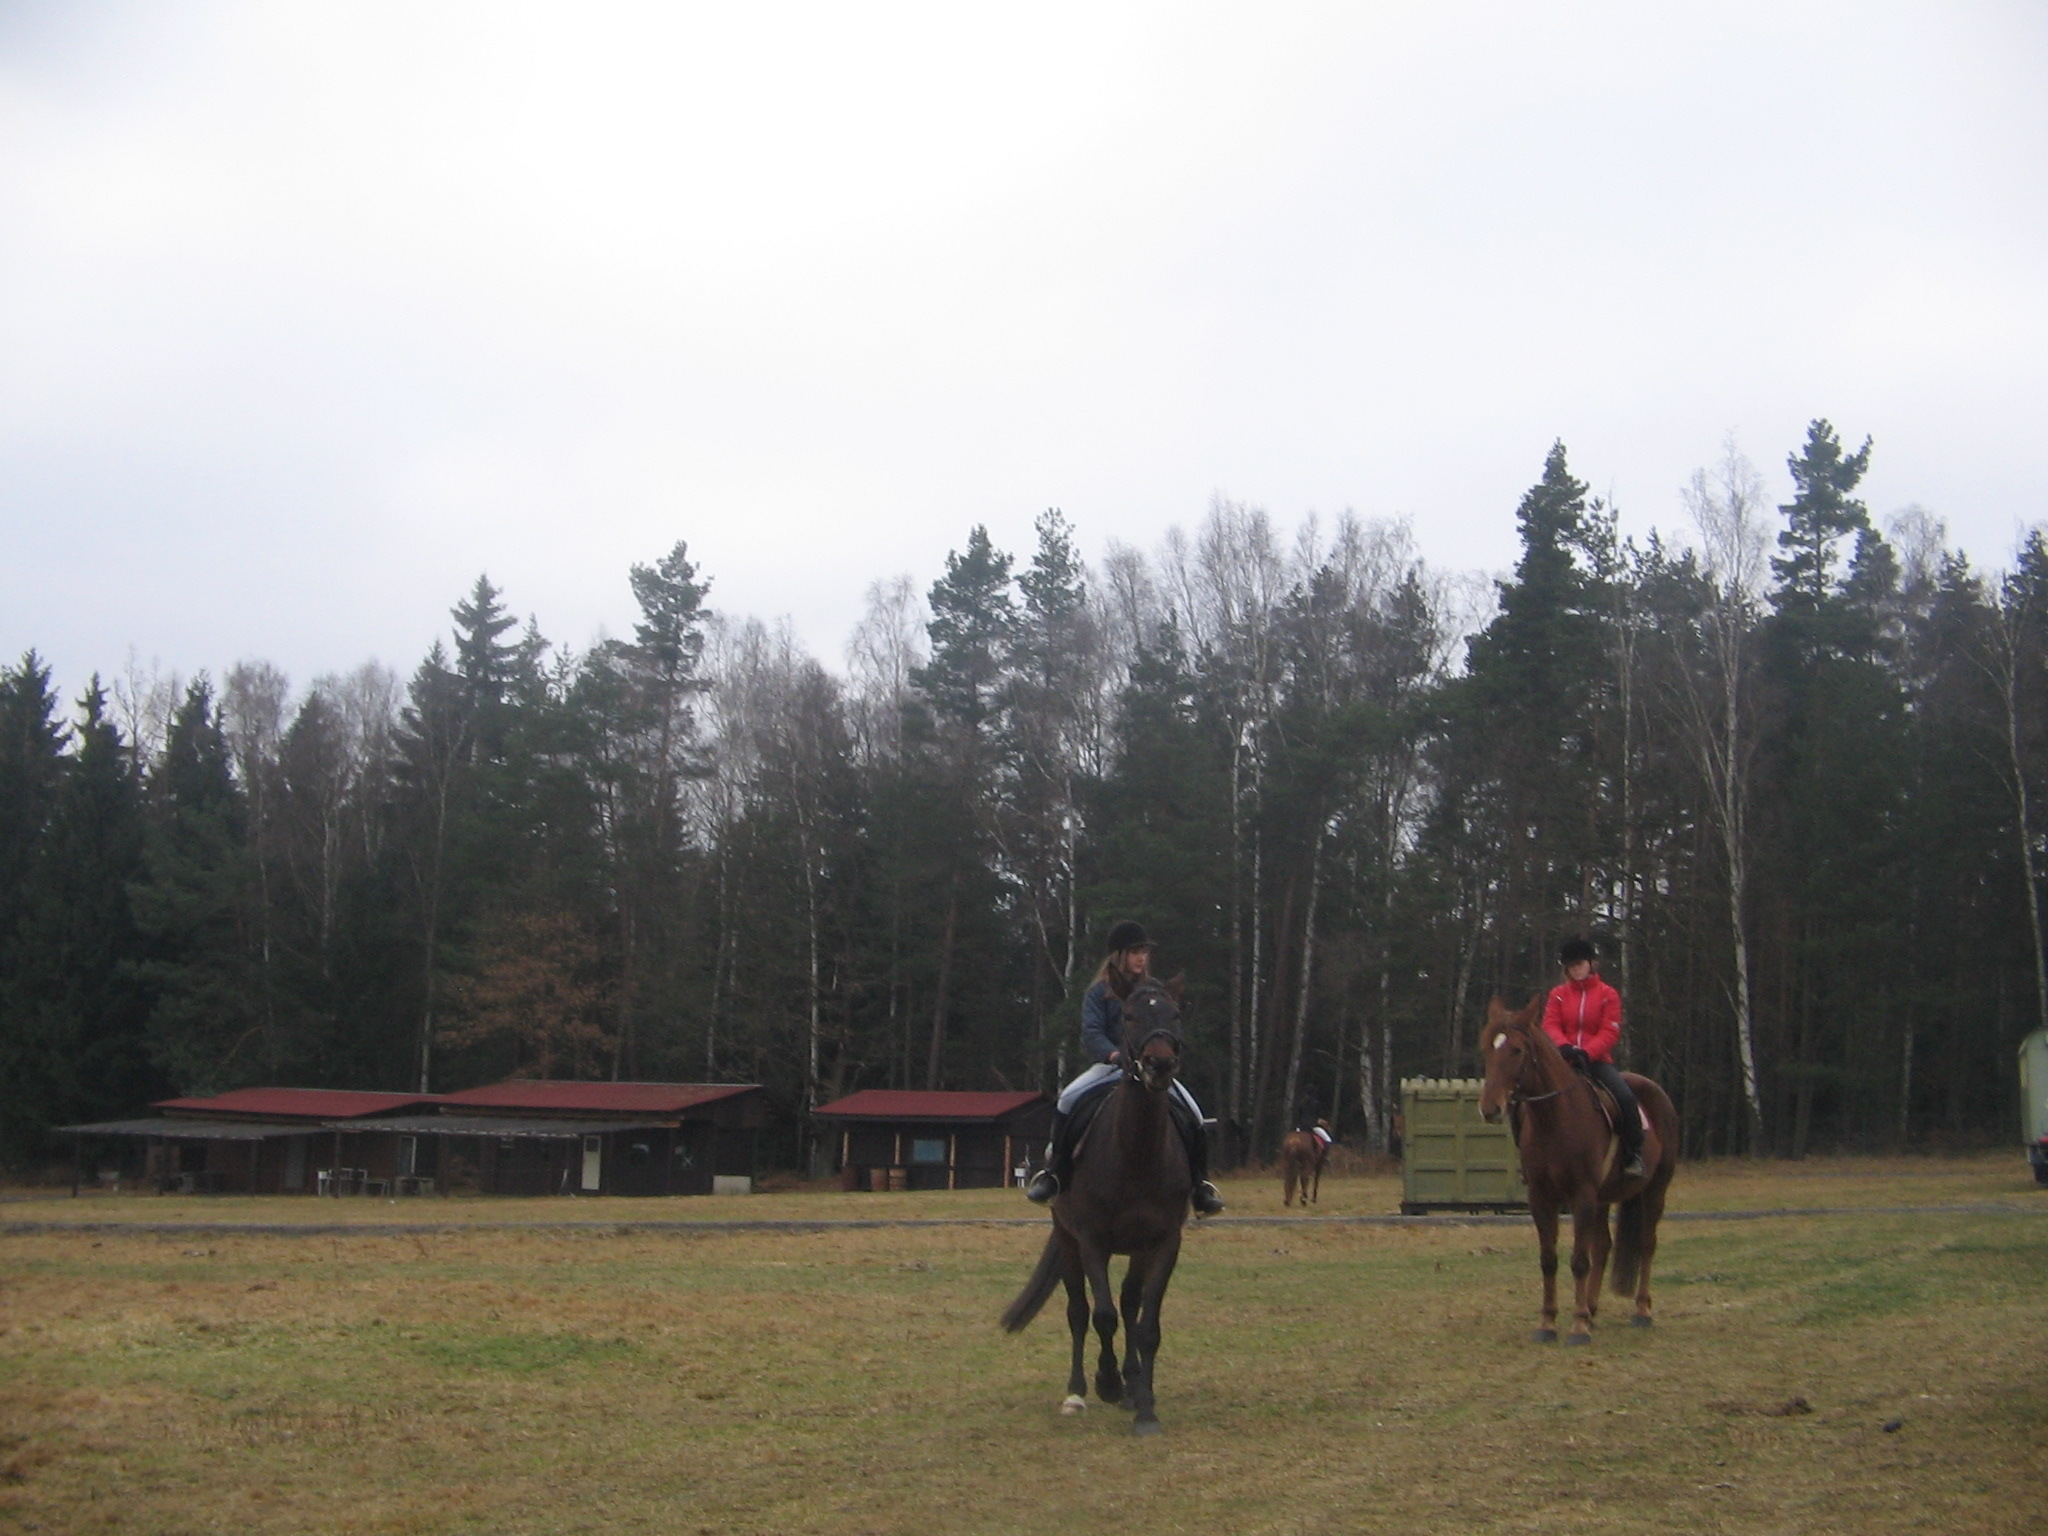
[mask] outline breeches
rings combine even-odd
[[[1615,1100],[1617,1116],[1624,1141],[1632,1145],[1640,1138],[1642,1122],[1635,1094],[1617,1067],[1609,1061],[1590,1061],[1588,1070],[1608,1091]]]
[[[1107,1062],[1093,1064],[1080,1074],[1061,1092],[1057,1102],[1057,1110],[1063,1114],[1071,1113],[1078,1102],[1093,1088],[1117,1076],[1122,1069]],[[1200,1106],[1183,1084],[1176,1080],[1170,1091],[1187,1110],[1191,1112],[1199,1126],[1203,1117]]]

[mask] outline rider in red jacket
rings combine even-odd
[[[1615,1099],[1625,1178],[1641,1178],[1645,1171],[1642,1159],[1643,1124],[1635,1096],[1611,1058],[1620,1037],[1621,997],[1594,969],[1595,951],[1589,941],[1576,937],[1562,944],[1559,955],[1567,978],[1549,994],[1541,1024],[1570,1064],[1600,1081]]]

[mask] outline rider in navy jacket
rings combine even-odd
[[[1027,1198],[1039,1203],[1047,1202],[1071,1181],[1071,1115],[1080,1101],[1111,1082],[1121,1070],[1122,1003],[1109,986],[1106,975],[1111,964],[1133,979],[1146,975],[1152,946],[1141,924],[1125,919],[1112,926],[1108,938],[1109,954],[1101,974],[1084,994],[1081,1013],[1082,1046],[1091,1063],[1062,1092],[1057,1103],[1046,1164],[1026,1187]],[[1196,1211],[1208,1216],[1221,1211],[1225,1205],[1208,1175],[1208,1151],[1202,1111],[1190,1092],[1177,1079],[1171,1090],[1176,1121],[1182,1130],[1194,1183],[1191,1202]]]

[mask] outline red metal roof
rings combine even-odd
[[[818,1108],[815,1113],[821,1115],[884,1119],[997,1119],[1044,1099],[1039,1092],[959,1092],[866,1089]]]
[[[436,1102],[434,1095],[292,1088],[248,1088],[209,1097],[176,1098],[158,1102],[151,1107],[168,1110],[270,1118],[347,1119],[388,1113],[408,1107]]]
[[[640,1114],[667,1114],[755,1090],[757,1085],[587,1082],[546,1080],[512,1080],[441,1096],[439,1102],[450,1107],[582,1112],[618,1112]]]

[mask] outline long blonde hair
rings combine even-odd
[[[1111,966],[1122,956],[1127,955],[1130,950],[1114,950],[1107,953],[1092,981],[1090,986],[1107,982]],[[1143,946],[1149,950],[1151,946]]]

